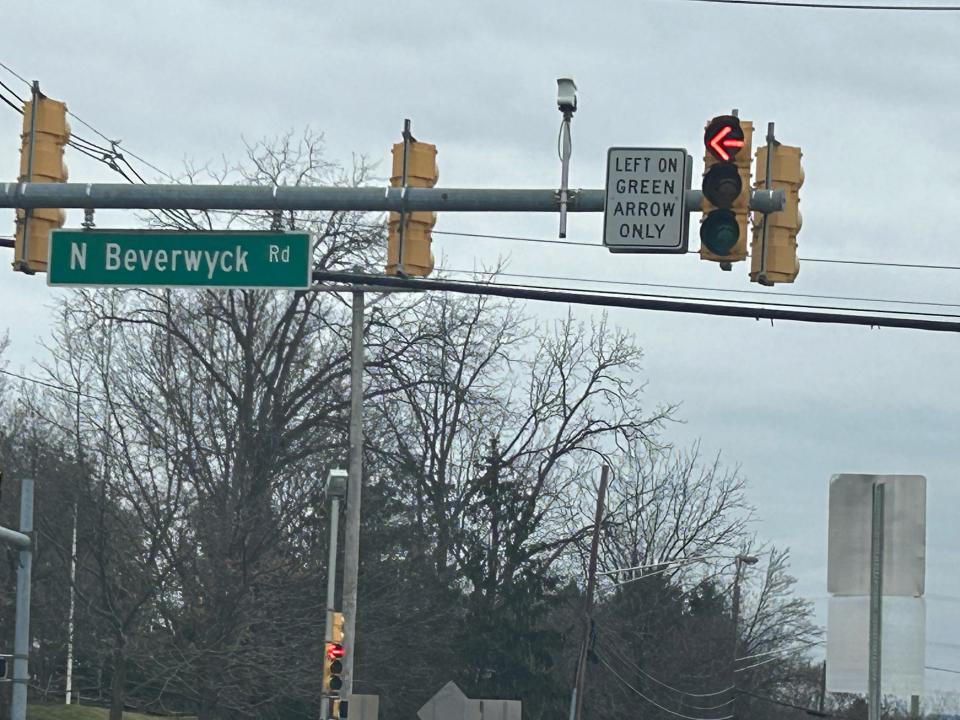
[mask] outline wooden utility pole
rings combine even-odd
[[[589,561],[586,594],[584,609],[584,632],[578,660],[575,682],[571,706],[571,720],[580,720],[582,712],[583,700],[583,692],[586,670],[586,663],[592,629],[592,618],[593,600],[596,577],[596,569],[600,535],[605,501],[605,495],[609,472],[609,467],[605,464],[602,469],[597,501]]]

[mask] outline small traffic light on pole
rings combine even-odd
[[[793,283],[799,272],[799,262],[797,254],[797,236],[803,222],[799,210],[799,189],[805,180],[801,163],[802,153],[800,148],[781,144],[774,138],[774,126],[771,122],[768,127],[767,144],[757,150],[757,176],[756,187],[784,191],[786,202],[782,211],[765,214],[757,213],[751,248],[751,281],[770,286],[776,283]]]
[[[323,695],[330,701],[328,717],[332,718],[343,717],[342,713],[346,708],[346,702],[340,695],[343,684],[343,662],[345,651],[343,643],[344,633],[344,615],[340,612],[331,612],[331,632],[330,639],[325,642],[323,664],[322,689]]]
[[[702,259],[720,263],[723,270],[731,270],[731,263],[746,259],[746,240],[749,212],[752,124],[733,115],[723,115],[712,118],[705,127],[704,136],[705,155],[704,160],[702,215],[700,231],[701,242],[700,255]]]
[[[390,275],[427,276],[433,272],[434,260],[431,250],[432,236],[431,232],[436,220],[436,213],[431,211],[406,211],[402,212],[391,212],[389,216],[386,273]],[[393,145],[391,186],[398,187],[430,188],[435,186],[440,177],[436,160],[437,149],[435,145],[416,141],[410,133],[410,123],[407,119],[404,130],[404,141]]]
[[[24,103],[19,180],[23,182],[65,182],[67,178],[67,169],[63,161],[64,147],[70,139],[70,129],[66,119],[66,104],[41,95],[38,86],[34,83],[32,98]],[[50,231],[63,226],[66,216],[62,209],[16,210],[15,247],[13,269],[30,274],[47,270]]]

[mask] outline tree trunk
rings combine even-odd
[[[122,635],[118,635],[115,640],[115,644],[112,656],[111,700],[109,720],[122,720],[125,700],[125,692],[127,661],[125,653],[125,643]]]

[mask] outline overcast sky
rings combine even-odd
[[[960,265],[960,149],[960,13],[884,12],[748,7],[668,0],[455,3],[412,0],[403,3],[187,1],[149,2],[7,3],[1,59],[89,123],[161,168],[177,172],[185,162],[241,157],[243,141],[309,127],[325,132],[329,158],[347,162],[358,152],[387,163],[406,116],[419,139],[436,143],[443,187],[552,188],[558,186],[556,77],[573,76],[581,91],[573,129],[572,187],[601,188],[609,146],[686,147],[695,158],[695,185],[701,172],[703,124],[709,117],[737,108],[761,130],[773,120],[780,140],[803,148],[801,257]],[[953,334],[762,321],[614,310],[611,319],[635,333],[645,350],[649,401],[683,403],[670,437],[682,445],[700,437],[707,452],[719,451],[749,479],[761,538],[791,549],[800,592],[814,600],[825,623],[827,490],[831,474],[841,472],[925,474],[928,479],[927,664],[960,669],[959,441],[960,338]],[[509,272],[581,277],[585,288],[598,279],[756,291],[742,262],[729,274],[695,256],[612,256],[600,246],[601,213],[571,216],[568,237],[596,248],[435,236],[434,253],[444,268],[471,269],[509,257]],[[804,262],[797,283],[776,287],[776,302],[816,302],[788,292],[960,304],[960,272]],[[50,324],[51,291],[41,278],[5,273],[0,298],[13,344],[8,360],[27,371]],[[556,238],[556,215],[441,214],[436,230]],[[0,105],[0,177],[17,177],[19,116]],[[67,158],[73,181],[118,181],[104,166],[72,153]],[[960,675],[927,672],[927,689],[960,689]],[[533,302],[528,311],[548,319],[567,309]],[[121,213],[99,213],[99,224],[130,225]],[[13,211],[0,211],[0,234],[13,234]],[[960,315],[960,307],[930,306],[919,310]],[[27,88],[0,68],[0,78],[20,92]],[[598,310],[580,307],[575,313],[585,319]]]

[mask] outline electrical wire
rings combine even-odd
[[[797,2],[785,2],[781,0],[686,0],[690,2],[755,6],[786,7],[812,9],[860,10],[883,11],[960,11],[960,6],[956,5],[949,6],[931,5],[906,5],[872,4],[867,5],[834,3]]]
[[[0,94],[0,100],[1,100],[22,115],[23,114],[23,110],[15,104],[4,95]]]
[[[815,716],[822,717],[835,717],[833,713],[825,712],[768,697],[745,690],[738,689],[736,693],[746,695],[762,701],[802,711]]]
[[[32,84],[22,76],[8,66],[1,62],[0,63],[0,68],[2,68],[18,79],[25,83],[28,87],[32,87]]]
[[[528,242],[555,245],[581,246],[595,248],[603,248],[603,245],[597,243],[580,241],[560,240],[519,236],[473,233],[454,231],[443,231],[433,230],[431,234],[477,238]]]
[[[730,557],[726,555],[704,555],[685,558],[677,558],[673,560],[664,561],[629,567],[621,568],[616,568],[611,570],[599,571],[597,575],[605,575],[663,566],[664,565],[674,565],[678,564],[683,565],[709,559],[720,559]]]
[[[645,701],[664,712],[684,720],[732,720],[733,714],[715,718],[700,718],[680,713],[665,707],[646,695],[634,686],[622,676],[600,655],[593,653],[598,661],[603,665],[619,680],[628,688]]]
[[[926,669],[943,672],[960,675],[960,670],[953,669],[934,666],[924,666]]]
[[[111,147],[107,148],[73,133],[67,144],[79,152],[106,165],[120,174],[131,184],[136,184],[117,165],[116,160],[123,162],[142,184],[149,184],[124,157],[125,153],[167,178],[174,181],[173,176],[130,150],[123,147],[123,152],[119,152],[120,141],[112,139],[74,112],[67,109],[67,114],[108,143]],[[195,223],[186,211],[163,210],[162,213],[179,226],[186,224],[195,227]],[[31,84],[5,64],[0,63],[1,67],[32,88]],[[3,100],[21,114],[23,111],[0,94]],[[0,85],[23,102],[15,92],[0,81]]]
[[[610,293],[572,291],[473,282],[394,277],[348,272],[315,270],[311,277],[319,283],[335,284],[324,289],[336,292],[352,291],[355,285],[399,288],[417,291],[437,291],[603,307],[613,307],[717,316],[789,321],[924,330],[956,333],[960,331],[960,323],[944,320],[932,320],[920,317],[874,315],[867,312],[848,312],[856,308],[849,308],[847,312],[820,312],[799,306],[789,309],[757,306],[741,306],[714,302],[704,303],[662,298],[621,297]]]
[[[104,398],[84,393],[76,388],[71,388],[46,381],[12,372],[5,369],[0,368],[0,373],[20,380],[32,383],[89,399],[105,402]]]
[[[910,263],[898,261],[877,261],[854,259],[827,258],[809,257],[804,256],[797,259],[804,262],[834,264],[843,264],[882,267],[913,269],[952,270],[960,270],[960,265],[933,264],[923,263]],[[519,236],[432,230],[432,235],[444,235],[491,239],[558,245],[584,246],[599,249],[605,249],[602,244],[594,242],[559,240]],[[688,250],[686,254],[699,254],[699,250]]]
[[[960,303],[945,303],[930,301],[919,301],[849,296],[840,296],[774,291],[733,289],[683,285],[650,283],[593,278],[515,273],[495,271],[465,270],[441,267],[438,271],[469,275],[480,275],[561,281],[582,282],[592,284],[655,288],[675,290],[689,290],[722,293],[806,298],[824,300],[840,300],[854,302],[884,303],[889,304],[960,308]]]
[[[789,303],[735,299],[722,299],[722,303],[730,305],[738,305],[754,307],[759,306],[775,308],[800,308],[823,311],[846,311],[869,312],[887,315],[925,317],[951,319],[960,318],[959,313],[938,313],[904,310],[824,305]],[[597,292],[604,296],[632,298],[650,298],[699,302],[716,302],[718,298],[682,295],[669,295],[610,290]],[[539,290],[553,290],[572,293],[582,292],[583,288],[564,286],[509,283],[479,282],[489,286],[515,287]]]
[[[732,685],[715,692],[705,693],[695,693],[679,689],[672,686],[657,678],[628,659],[622,654],[611,644],[607,647],[619,660],[633,669],[644,677],[657,684],[676,693],[699,699],[720,696],[734,689]],[[609,638],[612,634],[607,631],[594,621],[594,625],[599,630],[601,635],[607,636]],[[716,709],[729,704],[733,700],[728,700],[720,705],[709,707],[703,707],[699,709]]]
[[[0,86],[4,89],[9,93],[22,104],[26,103],[25,99],[20,96],[9,86],[0,79]],[[18,109],[21,113],[22,115],[22,110]]]
[[[811,647],[824,644],[824,641],[811,641],[803,644],[803,645],[790,648],[773,650],[746,656],[736,658],[736,661],[740,661],[753,659],[770,655],[788,654],[792,652],[796,652],[807,649]]]
[[[675,566],[669,566],[656,571],[647,573],[612,584],[611,588],[618,588],[636,582],[654,577],[674,570],[678,570],[688,566],[701,562],[701,560],[693,559],[688,562]]]

